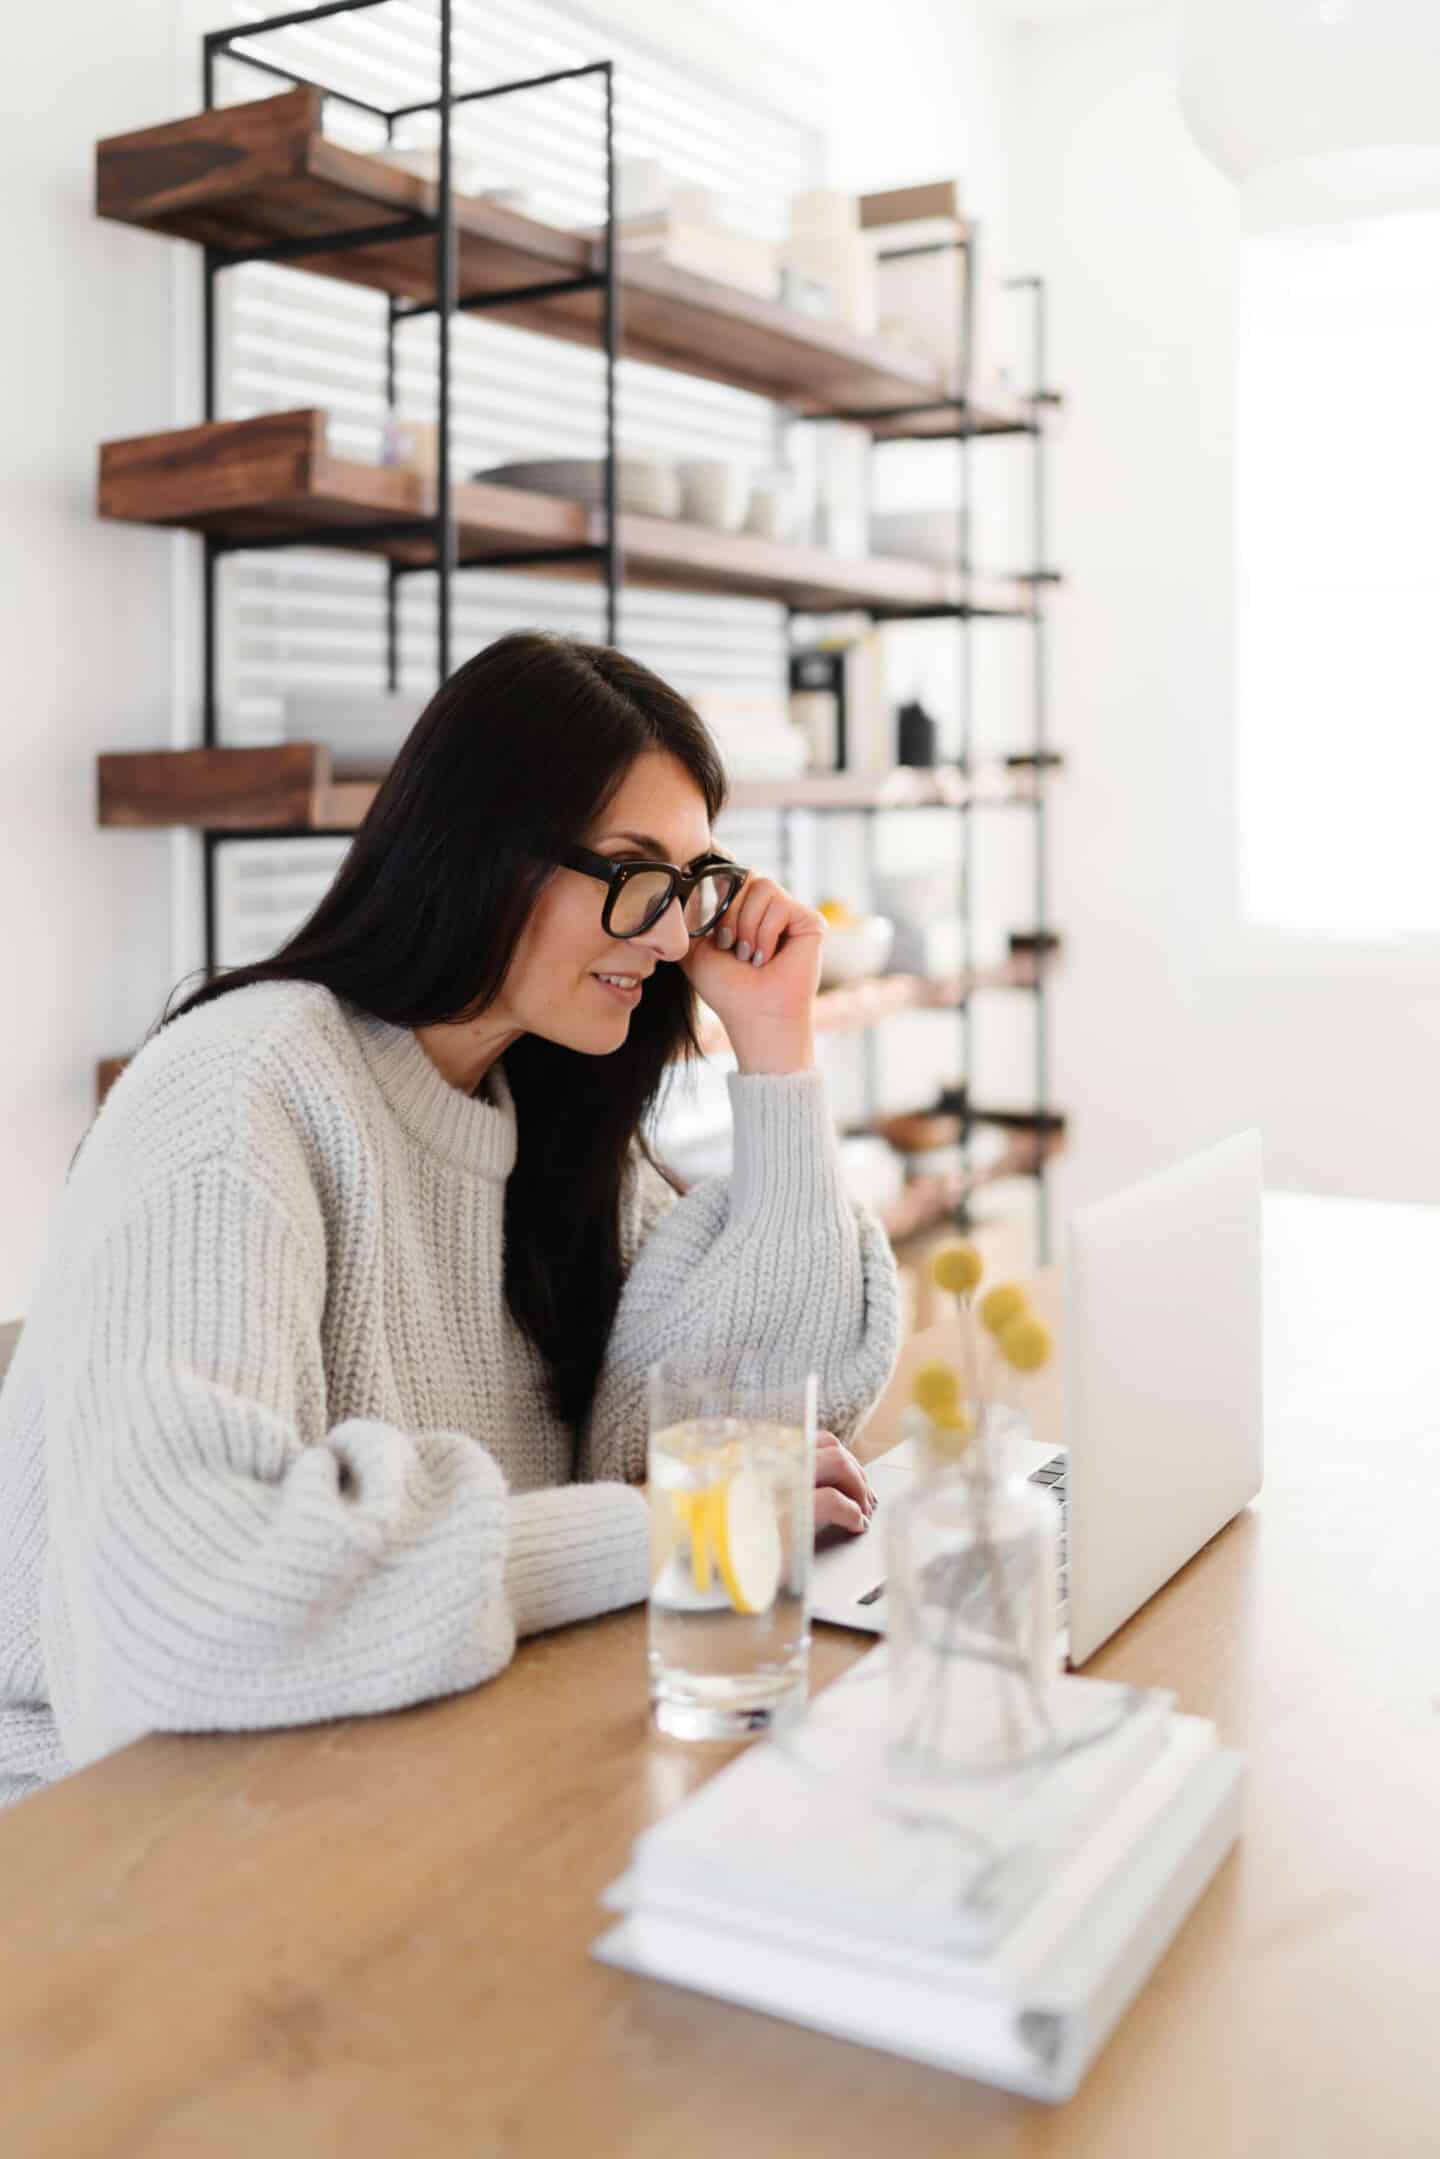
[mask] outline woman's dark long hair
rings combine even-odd
[[[471,658],[439,689],[405,741],[328,892],[310,917],[270,959],[225,973],[165,1012],[161,1026],[237,988],[279,979],[315,982],[384,1021],[407,1028],[474,1018],[495,1000],[525,922],[552,870],[544,850],[580,841],[641,753],[660,750],[674,757],[694,779],[713,821],[724,799],[723,765],[701,721],[686,701],[647,668],[613,648],[537,632],[516,632]],[[695,1047],[693,994],[679,966],[656,968],[619,1050],[594,1058],[528,1034],[505,1052],[504,1068],[517,1107],[518,1152],[505,1197],[505,1290],[509,1309],[545,1360],[558,1413],[577,1425],[588,1410],[620,1292],[619,1203],[623,1171],[672,1060]]]

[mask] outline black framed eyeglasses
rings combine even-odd
[[[748,870],[720,856],[705,856],[685,870],[666,862],[642,860],[615,860],[581,847],[558,848],[553,857],[558,863],[600,880],[608,887],[602,909],[602,927],[610,936],[623,939],[640,935],[653,926],[678,896],[688,934],[694,940],[716,926],[733,902],[748,877]]]

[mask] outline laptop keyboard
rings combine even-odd
[[[1058,1609],[1057,1618],[1059,1628],[1063,1633],[1068,1623],[1069,1534],[1068,1481],[1068,1454],[1061,1454],[1032,1472],[1029,1481],[1054,1493],[1059,1504],[1060,1516],[1057,1567],[1058,1571],[1057,1594]]]

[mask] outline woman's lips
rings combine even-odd
[[[628,1009],[632,1009],[640,1001],[642,993],[642,983],[638,980],[631,986],[624,986],[620,983],[609,981],[597,974],[591,978],[596,980],[599,986]]]

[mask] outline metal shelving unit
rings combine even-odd
[[[202,39],[203,116],[225,114],[197,149],[193,122],[121,140],[128,155],[98,189],[101,213],[203,243],[203,418],[216,436],[182,454],[176,438],[108,447],[128,454],[154,447],[170,493],[160,509],[131,501],[107,513],[193,527],[203,534],[201,745],[197,751],[101,759],[102,819],[126,824],[192,823],[203,839],[205,967],[218,966],[218,852],[228,842],[286,832],[352,832],[368,803],[365,785],[331,780],[328,759],[312,745],[245,753],[220,743],[219,604],[223,561],[238,551],[323,545],[385,554],[386,681],[400,680],[400,581],[421,571],[437,576],[436,682],[452,672],[453,580],[464,569],[560,568],[604,582],[606,637],[616,643],[627,552],[633,580],[769,593],[795,614],[859,608],[873,621],[952,624],[958,637],[960,767],[888,786],[841,775],[799,780],[780,813],[862,813],[873,859],[874,816],[886,808],[948,805],[960,823],[957,903],[965,941],[954,1004],[962,1076],[974,1073],[973,995],[1003,985],[1035,1000],[1035,1126],[1006,1158],[1037,1181],[1041,1257],[1050,1238],[1045,1163],[1054,1137],[1045,965],[978,978],[973,965],[973,815],[992,804],[1025,805],[1034,819],[1034,932],[1048,931],[1047,712],[1044,629],[1045,553],[1045,292],[1038,278],[1017,281],[1034,306],[1033,390],[1027,399],[982,409],[973,396],[978,239],[973,226],[908,253],[959,252],[958,371],[942,378],[878,342],[652,264],[621,261],[617,242],[615,63],[604,60],[471,90],[454,84],[454,0],[438,0],[437,94],[418,103],[382,107],[283,66],[251,48],[270,33],[383,5],[383,0],[331,0],[211,32]],[[853,420],[868,428],[876,450],[891,440],[950,442],[956,451],[958,566],[946,574],[882,558],[855,566],[812,549],[721,546],[716,535],[620,515],[616,375],[625,351],[774,396],[803,418]],[[174,500],[178,469],[231,454],[218,439],[250,423],[221,423],[218,407],[219,282],[230,269],[263,261],[364,283],[386,294],[386,406],[395,407],[398,344],[411,320],[437,318],[437,466],[433,505],[423,510],[378,481],[383,470],[322,458],[334,487],[273,505],[237,495],[235,517],[200,498],[188,514]],[[604,351],[604,514],[563,527],[516,495],[498,512],[495,492],[453,484],[453,317],[471,310]],[[590,78],[603,90],[603,245],[456,197],[451,184],[453,116],[458,107]],[[971,628],[978,619],[1009,616],[1032,624],[1034,651],[1033,785],[985,793],[977,778]],[[971,526],[971,443],[998,434],[1031,438],[1033,568],[1000,594],[975,572]],[[399,122],[430,113],[438,120],[438,175],[432,192],[322,138],[326,101],[362,110],[392,142]],[[216,70],[223,59],[289,86],[270,106],[216,107]],[[975,1115],[967,1084],[964,1172],[923,1218],[965,1220],[969,1195],[986,1177],[971,1171],[968,1148]],[[223,168],[239,154],[219,137],[249,131],[264,178],[227,197]],[[146,198],[136,168],[161,135],[181,177]],[[271,415],[273,428],[316,429],[323,450],[323,415]],[[775,798],[775,782],[749,792]]]

